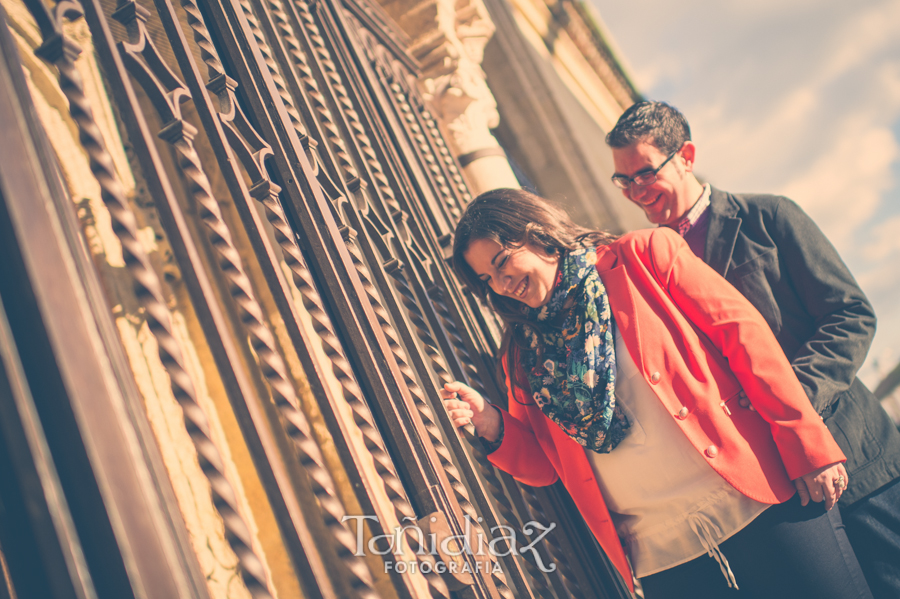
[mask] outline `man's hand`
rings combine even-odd
[[[451,420],[456,427],[463,427],[470,423],[474,425],[477,435],[489,441],[496,441],[499,435],[501,416],[497,410],[489,407],[488,402],[475,390],[461,382],[455,381],[444,385],[440,392]]]
[[[816,502],[826,501],[826,510],[831,510],[837,502],[849,483],[849,477],[842,463],[834,463],[811,472],[793,481],[800,497],[802,506],[806,506],[810,499]]]

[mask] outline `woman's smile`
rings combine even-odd
[[[521,282],[514,293],[515,296],[520,299],[524,296],[528,288],[528,277],[526,276]]]

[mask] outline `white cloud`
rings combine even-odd
[[[895,215],[874,226],[869,232],[868,241],[863,244],[860,250],[863,258],[872,262],[884,260],[891,256],[900,256],[900,215]],[[889,267],[900,276],[900,270],[894,262]]]
[[[792,75],[788,82],[779,82],[779,75],[767,61],[740,63],[741,79],[754,83],[740,88],[715,92],[714,110],[710,110],[710,100],[688,101],[684,108],[695,125],[697,142],[711,160],[700,169],[714,180],[724,179],[720,184],[755,190],[791,187],[795,190],[797,181],[804,173],[826,163],[838,166],[836,157],[829,159],[823,155],[832,152],[846,157],[849,153],[845,140],[847,136],[859,140],[877,137],[872,130],[887,131],[900,115],[900,41],[900,1],[894,1],[886,12],[883,6],[868,8],[845,21],[834,15],[826,24],[820,23],[809,32],[795,32],[799,44],[818,48],[811,54],[796,52],[780,56],[781,68]],[[712,54],[706,58],[710,73],[723,68],[721,59]],[[766,43],[765,32],[759,31],[760,46]],[[881,161],[879,167],[887,171],[891,162]],[[757,103],[747,102],[747,97],[756,98]],[[727,68],[738,69],[728,63]]]
[[[876,310],[877,315],[884,317],[885,310],[896,311],[900,314],[900,305],[896,300],[896,291],[900,286],[900,272],[894,259],[884,259],[873,263],[868,263],[866,267],[856,268],[855,277],[860,286],[866,291],[870,301],[883,307],[883,310]]]
[[[737,17],[744,19],[760,19],[768,21],[789,13],[805,13],[809,10],[814,10],[819,4],[819,0],[792,0],[789,4],[781,0],[757,0],[753,1],[739,0],[732,0],[729,4]]]
[[[831,147],[822,152],[814,163],[784,185],[784,193],[799,202],[828,235],[841,252],[848,250],[858,229],[870,220],[880,205],[884,194],[897,184],[890,170],[892,163],[900,157],[900,146],[890,129],[871,126],[866,130],[851,117],[842,124],[843,132]]]
[[[729,115],[727,104],[721,100],[715,110],[701,110],[698,117],[692,117],[695,139],[702,153],[699,165],[701,171],[721,186],[737,190],[760,191],[783,182],[794,171],[798,156],[809,155],[803,146],[803,137],[795,133],[804,116],[818,108],[819,96],[813,88],[798,86],[770,105],[764,113],[735,118]]]
[[[900,181],[900,0],[793,0],[688,0],[680,4],[659,0],[592,0],[634,69],[638,83],[647,97],[666,100],[679,107],[689,118],[698,148],[698,173],[726,190],[783,193],[795,199],[809,212],[842,253],[879,314],[879,329],[871,355],[900,357]],[[869,363],[866,374],[875,372]]]
[[[823,79],[834,79],[851,70],[871,65],[872,59],[885,50],[894,51],[894,57],[896,61],[897,37],[900,32],[900,1],[893,0],[868,7],[857,13],[851,21],[838,24],[835,37],[834,52],[831,60],[826,61],[822,74]]]

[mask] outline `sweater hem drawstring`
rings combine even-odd
[[[735,577],[725,556],[720,549],[716,539],[722,536],[721,530],[714,524],[709,519],[705,514],[695,512],[688,515],[688,520],[691,528],[699,540],[709,556],[715,559],[719,565],[720,569],[728,584],[729,588],[733,588],[739,590]]]

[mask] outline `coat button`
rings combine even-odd
[[[705,450],[705,454],[710,458],[715,458],[718,454],[718,449],[715,445],[711,445]]]
[[[739,405],[743,408],[748,408],[750,407],[750,403],[749,399],[742,397],[739,400]]]
[[[661,376],[659,372],[653,372],[651,375],[650,379],[652,383],[656,383],[660,381]]]
[[[677,418],[682,420],[686,418],[688,416],[689,412],[687,408],[686,407],[682,407],[678,412],[676,416],[677,416]]]

